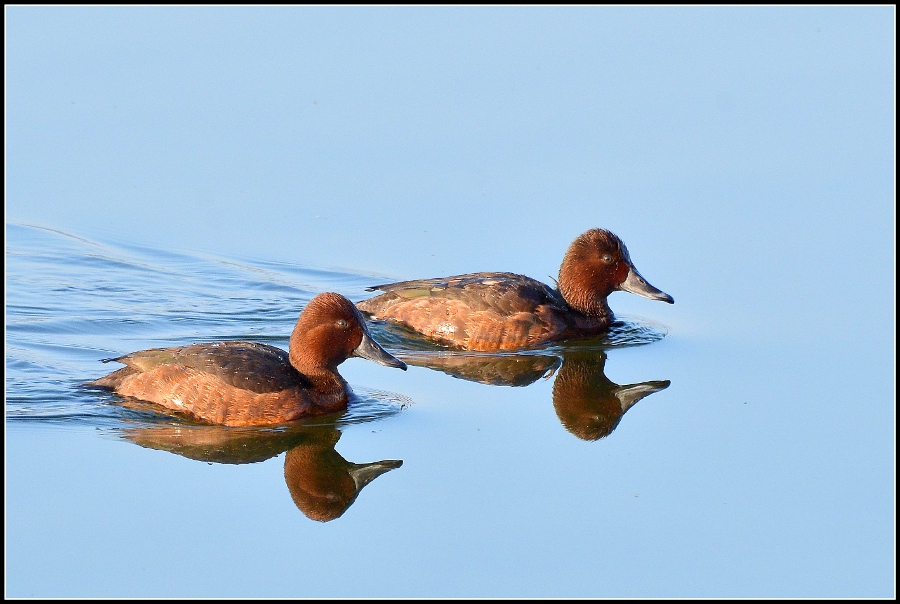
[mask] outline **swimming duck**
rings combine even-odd
[[[231,341],[142,350],[103,362],[116,361],[127,365],[88,384],[110,390],[120,395],[154,403],[170,411],[201,421],[231,426],[273,425],[308,416],[329,413],[345,409],[348,402],[349,386],[337,371],[337,366],[351,356],[358,356],[388,366],[406,370],[406,365],[383,349],[369,334],[364,318],[349,300],[340,294],[328,292],[315,296],[301,313],[290,339],[288,352],[276,347],[259,343]]]
[[[607,329],[615,317],[607,303],[607,296],[615,290],[627,291],[650,299],[673,303],[672,297],[649,284],[634,267],[625,244],[612,232],[602,229],[591,229],[576,238],[567,250],[561,265],[556,289],[528,277],[511,273],[474,273],[450,277],[397,282],[369,287],[368,291],[380,291],[384,293],[357,303],[358,308],[376,319],[392,321],[445,345],[461,349],[484,351],[512,350],[577,337],[594,335]]]

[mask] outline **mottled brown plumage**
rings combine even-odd
[[[451,277],[408,281],[374,286],[369,291],[381,290],[385,293],[357,303],[357,307],[374,318],[393,321],[447,346],[463,349],[485,351],[512,350],[570,338],[594,335],[607,329],[614,318],[606,300],[611,291],[621,290],[672,303],[672,298],[647,283],[635,269],[624,243],[610,231],[593,229],[579,236],[568,249],[561,265],[557,290],[526,276],[510,273],[474,273]]]
[[[404,364],[384,351],[368,334],[364,319],[350,301],[337,293],[324,293],[315,297],[302,312],[290,338],[290,353],[269,345],[249,342],[222,342],[143,350],[113,359],[127,366],[89,384],[111,390],[120,395],[154,403],[170,411],[201,421],[232,426],[268,425],[283,423],[304,417],[346,409],[349,388],[336,369],[338,365],[352,355],[359,356],[387,365],[406,369]]]

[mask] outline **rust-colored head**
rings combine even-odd
[[[327,292],[318,295],[310,301],[301,313],[290,339],[290,360],[293,366],[302,373],[325,369],[333,372],[340,363],[352,356],[359,356],[387,366],[406,369],[406,365],[383,349],[369,334],[364,318],[349,299],[337,293]]]
[[[673,303],[672,297],[646,282],[633,265],[625,244],[612,232],[602,229],[591,229],[576,238],[566,252],[559,273],[559,289],[568,304],[581,313],[591,316],[601,316],[610,314],[606,299],[613,291],[623,290],[652,299]]]

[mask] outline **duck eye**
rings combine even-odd
[[[336,326],[340,328],[346,328],[348,325],[347,321],[343,319],[339,319],[336,323]]]
[[[608,264],[612,264],[614,260],[613,256],[610,254],[602,254],[601,259],[604,263]]]

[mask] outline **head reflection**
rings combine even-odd
[[[433,354],[418,352],[396,355],[410,365],[422,366],[441,371],[455,377],[491,385],[526,386],[543,377],[549,378],[556,373],[553,389],[553,405],[560,422],[571,433],[582,440],[597,440],[610,434],[618,425],[623,415],[641,399],[670,385],[668,380],[643,382],[635,384],[619,385],[608,379],[604,372],[607,355],[603,350],[571,348],[563,350],[556,354],[515,354],[491,355],[480,353],[449,353]]]
[[[314,437],[290,449],[286,454],[284,470],[285,479],[294,503],[306,516],[314,520],[325,522],[340,517],[356,499],[363,487],[382,474],[403,465],[401,460],[386,460],[362,464],[348,462],[334,448],[341,434],[335,429],[318,431]]]
[[[347,461],[334,449],[342,433],[333,425],[312,425],[294,426],[284,429],[232,428],[221,426],[184,424],[123,429],[121,436],[143,447],[171,452],[192,459],[213,463],[243,464],[263,461],[286,451],[284,470],[285,481],[293,501],[300,511],[310,519],[325,522],[338,518],[353,504],[362,489],[380,475],[402,465],[402,460],[388,460],[359,464]]]
[[[604,370],[607,355],[602,351],[591,352],[580,351],[566,354],[553,386],[553,402],[558,418],[568,431],[583,440],[597,440],[610,434],[618,425],[623,415],[641,399],[670,385],[669,380],[651,381],[626,385],[617,385],[606,377]]]

